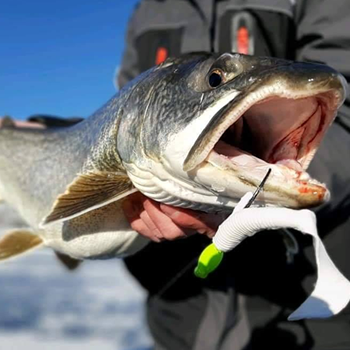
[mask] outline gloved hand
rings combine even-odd
[[[247,237],[252,236],[258,232],[270,229],[291,228],[312,236],[315,253],[318,272],[318,276],[314,291],[306,301],[295,311],[289,316],[288,320],[296,320],[304,318],[322,318],[329,317],[338,313],[347,305],[350,300],[350,283],[341,273],[336,267],[328,255],[322,241],[318,235],[315,214],[309,210],[296,210],[284,208],[275,208],[271,207],[257,208],[244,208],[253,194],[248,192],[241,200],[231,215],[222,223],[213,239],[213,243],[219,251],[224,252],[231,250]]]
[[[318,279],[314,290],[310,297],[294,312],[290,315],[289,320],[296,320],[304,318],[320,318],[329,317],[340,312],[346,306],[350,299],[350,283],[337,269],[329,257],[322,242],[317,234],[316,219],[314,213],[309,210],[297,210],[267,207],[261,208],[244,208],[253,194],[248,193],[243,197],[231,215],[224,221],[225,217],[202,213],[184,209],[167,206],[153,201],[139,193],[134,193],[123,205],[124,212],[134,230],[156,242],[166,239],[170,240],[188,236],[199,230],[211,237],[216,233],[213,239],[214,244],[222,253],[231,250],[246,238],[266,229],[292,228],[313,236],[318,272]]]

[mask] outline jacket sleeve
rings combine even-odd
[[[350,23],[350,5],[348,0],[337,0],[333,1],[325,0],[297,0],[296,5],[296,16],[297,38],[296,59],[306,61],[315,61],[325,63],[334,68],[343,74],[349,83],[350,81],[350,33],[349,29]],[[348,92],[347,98],[338,115],[340,121],[345,127],[350,128],[350,101]]]
[[[124,51],[121,64],[117,72],[116,81],[118,88],[122,88],[126,84],[137,76],[141,73],[139,67],[138,60],[138,56],[136,48],[134,29],[135,23],[135,14],[137,10],[138,4],[129,21],[127,30],[126,35]]]

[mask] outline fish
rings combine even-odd
[[[75,125],[57,128],[22,128],[6,123],[0,130],[0,197],[18,211],[30,228],[10,231],[0,241],[0,260],[6,260],[45,246],[52,248],[60,257],[74,260],[93,259],[106,259],[130,255],[144,248],[150,241],[131,229],[120,206],[132,194],[139,191],[153,200],[174,206],[209,212],[231,211],[246,192],[255,190],[269,169],[271,173],[253,206],[272,206],[294,208],[312,208],[330,199],[327,186],[310,177],[307,169],[320,143],[345,99],[347,84],[343,76],[328,65],[230,53],[216,54],[203,52],[187,54],[167,60],[136,77],[90,117]]]

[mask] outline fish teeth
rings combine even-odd
[[[310,175],[306,172],[302,172],[299,178],[299,180],[305,181],[309,181],[311,179]]]
[[[211,187],[212,190],[219,193],[222,192],[223,192],[227,189],[223,186],[217,185],[216,184],[212,184]]]

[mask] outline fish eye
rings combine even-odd
[[[210,86],[210,87],[215,88],[222,84],[224,75],[222,71],[218,69],[216,69],[211,72],[210,73],[208,78],[208,82]]]

